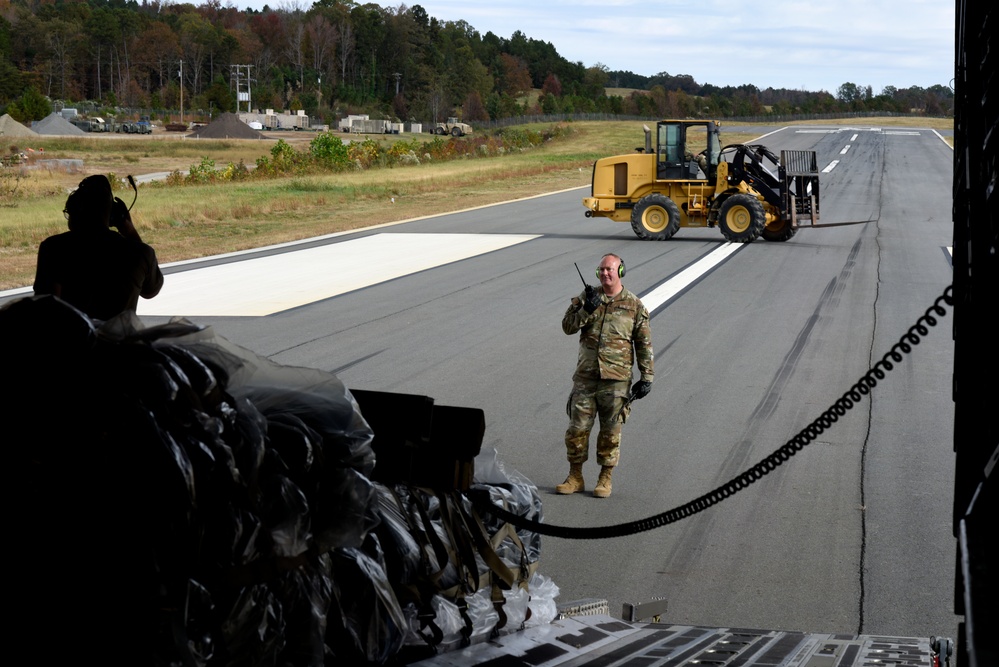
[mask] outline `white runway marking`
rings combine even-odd
[[[745,247],[745,244],[729,242],[718,248],[683,270],[662,284],[645,294],[639,297],[650,313],[663,304],[669,301],[732,254]]]
[[[838,165],[839,161],[840,160],[834,160],[822,170],[822,173],[829,173]]]
[[[849,145],[848,143],[840,152],[841,155],[846,154],[849,150],[851,147],[850,143]]]
[[[435,234],[383,233],[354,240],[167,275],[162,292],[152,300],[140,300],[137,312],[141,316],[263,316],[315,302],[396,278],[532,240],[539,235]]]

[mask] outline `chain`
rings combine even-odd
[[[469,492],[470,500],[480,512],[488,513],[519,528],[545,535],[570,539],[599,539],[625,536],[666,526],[710,508],[761,479],[786,462],[799,451],[815,440],[868,395],[880,381],[900,363],[929,332],[947,312],[942,303],[953,307],[953,286],[948,286],[932,305],[884,356],[829,408],[774,452],[725,484],[683,505],[654,516],[616,525],[597,527],[569,527],[546,524],[519,516],[491,503],[487,492],[475,490]]]

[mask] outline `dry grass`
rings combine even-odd
[[[626,98],[630,96],[634,91],[643,94],[648,94],[649,91],[642,89],[616,87],[609,87],[604,89],[607,96],[616,96]]]
[[[132,217],[144,239],[155,247],[162,262],[202,257],[289,241],[588,185],[592,162],[599,157],[630,152],[644,143],[641,121],[573,123],[574,133],[568,140],[552,142],[532,151],[498,157],[350,173],[230,183],[224,185],[169,187],[162,184],[141,185]],[[218,167],[230,162],[255,163],[256,158],[268,154],[274,142],[255,140],[185,140],[170,136],[139,139],[132,135],[71,139],[41,138],[19,148],[43,148],[45,158],[83,159],[84,169],[77,171],[36,169],[23,172],[24,195],[11,206],[0,206],[0,289],[19,287],[32,283],[37,246],[45,237],[66,228],[61,212],[67,192],[86,175],[97,173],[133,174],[185,170],[208,156]],[[725,143],[747,142],[777,126],[759,126],[747,133],[722,133]],[[279,133],[280,137],[298,147],[306,147],[312,133]],[[912,119],[877,119],[879,124],[913,124]],[[132,193],[119,194],[128,203]],[[9,140],[0,149],[8,152]]]

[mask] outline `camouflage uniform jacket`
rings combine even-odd
[[[581,307],[585,300],[585,292],[574,298],[563,318],[562,329],[568,336],[580,331],[580,341],[577,366],[573,376],[573,380],[594,380],[601,379],[630,381],[632,377],[632,367],[636,358],[642,380],[652,382],[654,376],[653,353],[648,311],[637,296],[622,286],[621,292],[612,299],[602,294],[602,304],[590,315]]]

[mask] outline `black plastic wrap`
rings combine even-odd
[[[523,475],[502,461],[494,448],[484,448],[475,461],[474,488],[484,489],[489,492],[491,502],[527,519],[539,522],[543,521],[543,511],[541,498],[536,485]],[[541,534],[525,529],[518,529],[517,534],[523,544],[528,563],[535,563],[540,560],[541,544]],[[506,539],[497,549],[500,556],[510,564],[515,564],[520,558],[520,548]],[[481,518],[490,534],[494,534],[503,527],[501,521],[489,513]]]
[[[442,650],[485,638],[497,627],[494,583],[480,537],[505,533],[491,561],[518,571],[520,585],[539,558],[540,536],[480,518],[463,495],[398,484],[389,487],[369,480],[376,464],[371,431],[350,391],[331,373],[276,364],[183,319],[147,328],[132,314],[97,323],[56,297],[19,299],[0,308],[0,364],[4,371],[0,400],[8,465],[9,551],[21,568],[9,587],[10,633],[27,646],[44,647],[47,663],[76,663],[81,655],[100,655],[102,665],[267,666],[381,663],[390,660],[408,641],[430,641]],[[509,510],[540,521],[538,489],[488,451],[475,460],[475,482]],[[529,619],[527,590],[503,585],[508,617],[517,625]],[[438,424],[460,450],[464,430]]]
[[[280,365],[215,335],[207,329],[180,338],[176,342],[194,353],[211,366],[216,375],[224,377],[227,389],[233,396],[250,398],[263,414],[291,414],[299,416],[313,429],[325,438],[324,451],[328,464],[349,467],[369,477],[374,467],[374,453],[370,446],[373,435],[349,391],[335,375],[315,369]]]
[[[378,519],[378,525],[373,529],[378,538],[382,548],[388,577],[390,581],[401,586],[411,586],[422,572],[421,565],[420,547],[415,538],[404,508],[401,505],[401,499],[392,489],[384,485],[375,483],[376,502],[373,508]]]
[[[376,546],[365,550],[350,548],[335,549],[331,552],[333,560],[334,604],[328,619],[328,643],[337,659],[337,664],[358,664],[362,662],[382,663],[397,653],[404,643],[407,625],[406,619],[390,584],[380,557],[380,551]]]
[[[185,320],[145,329],[133,313],[99,324],[56,297],[28,297],[0,308],[0,346],[4,371],[2,411],[10,472],[8,507],[18,508],[9,524],[17,543],[8,546],[25,568],[11,587],[12,630],[28,645],[45,646],[47,662],[73,662],[82,654],[102,655],[102,664],[267,665],[323,665],[326,650],[326,625],[333,589],[329,548],[361,544],[370,526],[372,435],[345,386],[329,373],[277,366]]]
[[[284,646],[285,619],[284,611],[272,586],[262,583],[242,587],[228,609],[228,613],[222,623],[221,634],[226,650],[220,663],[232,667],[271,667],[278,664],[278,657]]]

